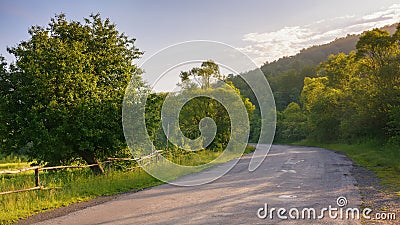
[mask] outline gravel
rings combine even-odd
[[[372,172],[363,167],[353,166],[351,173],[356,180],[362,197],[363,202],[362,207],[366,208],[367,207],[373,210],[373,213],[396,213],[396,220],[364,220],[362,224],[400,224],[400,197],[393,191],[386,187],[381,184],[379,178]]]

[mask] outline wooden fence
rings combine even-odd
[[[61,187],[58,187],[48,188],[41,186],[40,181],[40,171],[71,168],[73,169],[76,168],[87,168],[100,165],[108,165],[108,171],[110,168],[110,166],[113,161],[134,161],[139,162],[143,160],[155,157],[160,155],[160,153],[164,150],[157,150],[152,153],[152,154],[138,158],[107,158],[107,161],[101,162],[97,164],[86,165],[78,166],[63,166],[43,167],[37,166],[26,168],[19,169],[15,170],[6,170],[0,171],[0,175],[5,174],[16,174],[34,170],[35,183],[35,187],[19,190],[13,190],[4,192],[0,192],[0,195],[29,191],[36,190],[43,190],[56,189]]]

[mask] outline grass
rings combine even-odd
[[[169,161],[173,162],[182,166],[183,167],[175,167],[168,163],[163,164],[161,163],[157,164],[157,168],[152,168],[154,173],[155,173],[164,180],[174,180],[180,177],[191,173],[195,173],[211,167],[228,161],[241,156],[242,154],[237,152],[230,152],[227,154],[221,155],[221,152],[216,152],[205,150],[201,150],[194,152],[187,152],[186,150],[184,154],[178,153],[179,157],[175,157],[167,154],[164,156],[169,159]],[[255,148],[249,145],[245,150],[243,154],[247,154],[255,150]]]
[[[41,184],[46,187],[62,187],[58,189],[42,190],[16,193],[5,195],[0,195],[0,224],[10,224],[18,220],[37,213],[83,201],[89,200],[101,196],[107,196],[129,191],[141,190],[145,188],[162,184],[163,182],[156,179],[148,174],[143,170],[139,168],[132,171],[123,171],[113,167],[106,175],[98,176],[93,175],[89,169],[68,169],[44,172],[40,174]],[[34,178],[32,171],[13,175],[0,175],[0,192],[34,187]],[[198,154],[191,154],[183,155],[179,161],[181,164],[190,165],[196,165],[209,162],[216,158],[219,153],[207,151],[203,151]],[[29,166],[26,162],[18,162],[14,163],[6,163],[0,164],[0,170],[7,169],[14,169]],[[226,158],[215,162],[207,167],[228,161],[231,158]],[[244,153],[249,153],[255,149],[249,146]],[[196,172],[200,169],[198,169],[190,172]]]
[[[1,163],[0,166],[0,170],[7,170],[18,169],[25,168],[30,166],[30,163],[26,162],[18,162],[14,163]]]
[[[294,143],[292,144],[308,146],[322,147],[344,153],[347,156],[352,159],[355,165],[364,167],[374,172],[380,180],[382,184],[386,186],[390,190],[395,191],[400,197],[400,149],[395,146],[387,144],[382,144],[377,141],[371,140],[356,144],[324,144],[305,140],[300,142]]]
[[[128,191],[133,190],[139,190],[144,188],[161,184],[162,182],[155,179],[140,169],[130,172],[116,171],[112,171],[103,176],[96,176],[88,169],[77,169],[73,170],[68,170],[53,172],[49,172],[41,174],[41,184],[47,187],[63,187],[59,189],[32,191],[4,195],[0,195],[0,224],[8,224],[39,212],[48,210],[91,199],[100,196],[106,196]],[[0,178],[0,191],[11,190],[15,190],[32,187],[34,186],[34,175],[24,173],[15,175],[5,175]]]

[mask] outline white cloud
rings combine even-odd
[[[239,49],[252,57],[257,64],[260,65],[267,61],[271,62],[285,56],[289,56],[297,54],[300,50],[315,45],[319,45],[327,43],[337,38],[343,37],[349,34],[358,34],[370,29],[381,27],[400,22],[400,4],[395,4],[387,8],[367,15],[359,16],[347,16],[326,20],[321,20],[310,24],[299,26],[285,27],[276,31],[264,33],[250,33],[243,36],[243,41],[250,43],[244,47]]]

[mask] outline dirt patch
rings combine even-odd
[[[376,213],[396,213],[396,220],[362,220],[363,224],[400,224],[400,198],[395,192],[384,186],[380,184],[380,180],[373,172],[368,170],[364,167],[354,166],[351,172],[353,176],[357,181],[359,190],[362,197],[363,203],[362,207],[365,208],[367,207],[373,209],[372,217],[375,217]]]

